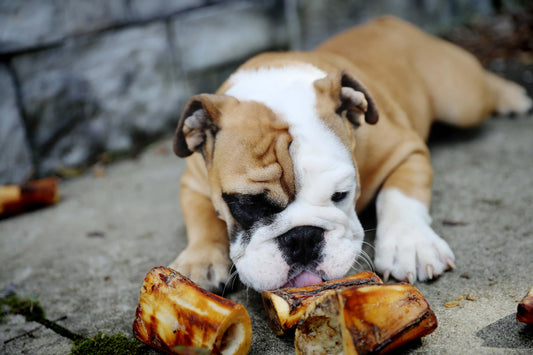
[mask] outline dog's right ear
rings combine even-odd
[[[338,111],[346,111],[346,116],[350,122],[356,126],[360,124],[359,116],[363,116],[366,122],[370,124],[375,124],[378,120],[379,114],[375,102],[367,89],[357,80],[345,71],[341,71],[341,100],[342,104]]]
[[[184,109],[175,132],[173,146],[175,154],[180,157],[186,157],[195,152],[200,152],[204,153],[207,146],[212,146],[216,135],[219,129],[219,121],[222,114],[222,107],[230,101],[238,101],[229,95],[209,94],[201,94],[193,97],[189,100]]]

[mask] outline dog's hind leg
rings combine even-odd
[[[471,81],[459,82],[457,76],[454,80],[458,82],[458,89],[440,97],[433,97],[436,109],[437,120],[461,127],[469,127],[478,125],[490,114],[508,115],[515,114],[526,114],[533,106],[533,101],[529,98],[525,89],[516,83],[509,81],[481,68],[481,66],[471,64],[462,69],[470,71],[467,78]],[[457,95],[461,95],[462,99],[459,101]]]
[[[413,59],[416,69],[423,80],[429,95],[434,116],[436,120],[460,127],[470,127],[478,125],[489,115],[493,113],[499,114],[526,113],[532,106],[532,102],[523,88],[484,69],[479,61],[470,53],[450,43],[437,39],[433,39],[417,50]]]

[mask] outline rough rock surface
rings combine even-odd
[[[29,177],[33,170],[33,166],[31,149],[28,143],[25,127],[16,102],[16,89],[11,76],[6,66],[0,64],[0,170],[0,184],[18,183]]]
[[[21,97],[41,165],[41,174],[53,173],[55,168],[63,166],[78,166],[93,158],[95,153],[100,151],[121,152],[134,148],[136,140],[163,134],[178,117],[182,98],[186,95],[186,87],[176,77],[170,48],[166,40],[164,24],[155,23],[144,27],[119,30],[103,36],[92,36],[48,50],[19,56],[13,59],[13,66],[21,83]]]

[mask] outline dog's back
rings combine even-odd
[[[426,139],[432,120],[440,120],[462,127],[477,125],[492,112],[505,113],[512,111],[524,112],[531,107],[531,101],[521,87],[485,71],[473,55],[450,43],[425,33],[411,24],[390,16],[386,16],[346,31],[323,43],[317,50],[331,52],[347,58],[372,78],[372,82],[379,82],[389,93],[402,107],[416,130],[422,137]],[[376,101],[381,100],[377,94]]]

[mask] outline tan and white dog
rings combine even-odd
[[[266,53],[252,58],[240,67],[215,94],[201,94],[190,99],[179,122],[174,139],[174,152],[181,157],[189,157],[181,183],[181,203],[188,235],[188,246],[170,266],[187,275],[204,287],[216,290],[227,281],[232,262],[244,284],[257,290],[271,289],[289,285],[300,286],[343,276],[361,253],[364,231],[356,215],[375,197],[378,221],[375,245],[375,267],[383,276],[411,282],[429,280],[454,267],[454,255],[448,244],[432,230],[429,213],[432,173],[426,139],[433,121],[437,119],[463,128],[479,124],[489,113],[522,113],[531,108],[532,102],[521,87],[485,71],[473,56],[398,19],[383,17],[342,33],[309,52]]]

